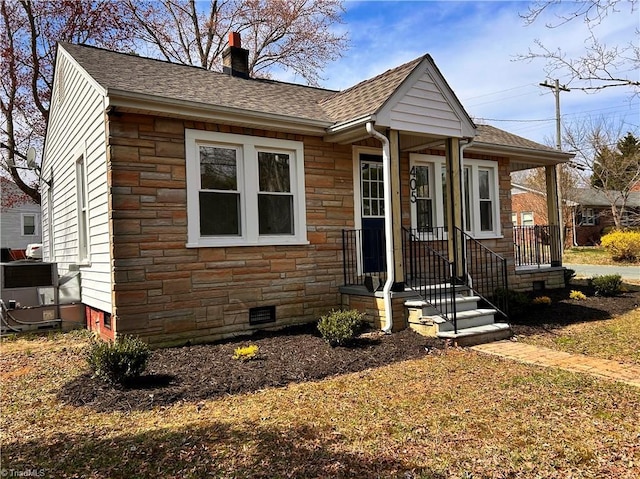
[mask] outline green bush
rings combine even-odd
[[[640,231],[626,230],[617,230],[605,235],[601,239],[601,244],[611,256],[614,261],[635,261],[640,259]]]
[[[129,336],[122,336],[111,342],[95,341],[89,346],[87,354],[87,361],[94,374],[94,376],[112,383],[125,384],[131,380],[140,376],[146,367],[150,352],[147,344],[137,338]]]
[[[564,281],[565,287],[569,285],[572,279],[576,277],[576,272],[574,269],[566,268],[565,269],[563,273],[564,273]]]
[[[494,294],[494,298],[498,305],[507,302],[509,314],[516,316],[524,312],[530,304],[530,300],[527,294],[509,289],[496,289]]]
[[[622,292],[622,280],[620,275],[616,274],[597,276],[592,279],[591,283],[594,288],[596,295],[605,296],[616,296]]]
[[[317,327],[322,337],[332,346],[343,346],[350,343],[360,331],[364,323],[364,314],[356,310],[333,310],[329,313],[321,317],[318,323]]]

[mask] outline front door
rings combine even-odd
[[[362,238],[363,266],[364,273],[381,272],[385,270],[384,254],[385,250],[384,221],[384,188],[382,155],[360,154],[360,169],[361,213],[363,234]]]

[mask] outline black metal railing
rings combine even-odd
[[[554,264],[560,258],[554,258],[554,250],[559,253],[560,249],[560,244],[559,227],[555,225],[537,225],[533,226],[513,226],[513,233],[515,266],[540,266]]]
[[[454,246],[457,255],[463,254],[461,265],[465,270],[456,274],[463,275],[462,279],[468,288],[505,317],[508,317],[508,282],[507,263],[506,259],[460,229],[455,227],[456,235]],[[452,261],[456,265],[456,260]]]
[[[376,291],[386,279],[386,263],[384,231],[380,229],[353,229],[342,231],[343,247],[343,258],[344,284],[348,286],[364,284]]]
[[[416,291],[445,319],[453,324],[454,330],[457,334],[457,320],[455,296],[456,286],[453,275],[453,265],[439,249],[443,249],[446,253],[446,241],[437,236],[427,236],[418,232],[403,228],[403,250],[405,270],[405,283]]]

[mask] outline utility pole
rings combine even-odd
[[[562,210],[562,200],[556,165],[545,167],[545,171],[547,194],[547,202],[549,226],[552,228],[557,226],[558,234],[553,234],[554,240],[551,241],[551,266],[562,266],[562,254],[564,242],[564,224]],[[539,86],[553,89],[555,97],[556,109],[556,148],[561,151],[561,126],[560,103],[560,92],[563,91],[569,92],[571,90],[564,85],[560,86],[558,79],[555,79],[554,84],[550,84],[546,81]],[[555,238],[559,239],[559,244],[555,242]]]
[[[545,79],[545,82],[538,85],[553,89],[555,97],[556,105],[556,148],[561,151],[561,126],[560,103],[560,91],[568,92],[571,90],[565,86],[567,85],[560,85],[558,79],[555,79],[554,84],[549,84]]]

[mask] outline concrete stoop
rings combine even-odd
[[[509,323],[495,322],[496,310],[491,308],[478,308],[479,296],[465,295],[465,291],[458,291],[453,299],[449,297],[443,299],[434,305],[422,299],[411,299],[406,301],[404,306],[408,308],[408,326],[423,336],[436,337],[449,341],[458,346],[469,346],[491,342],[511,337],[512,333]],[[457,332],[454,332],[453,323],[443,318],[438,312],[438,303],[450,305],[455,300],[457,316]]]

